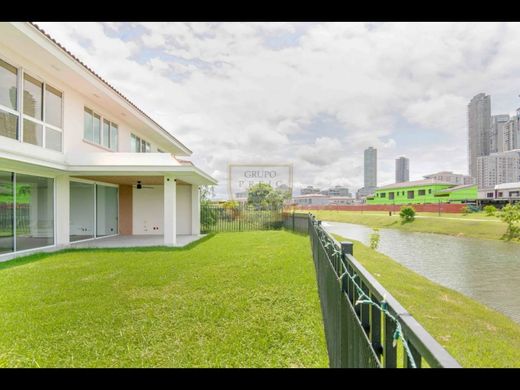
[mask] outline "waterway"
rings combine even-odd
[[[412,270],[444,286],[460,292],[506,315],[520,324],[520,244],[494,240],[485,240],[428,233],[408,232],[395,229],[379,229],[380,239],[378,251],[392,258]],[[372,232],[371,228],[361,225],[336,222],[323,222],[323,225],[328,231],[369,245],[369,236]]]

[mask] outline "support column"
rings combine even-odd
[[[56,227],[56,239],[55,241],[57,246],[67,246],[70,242],[70,183],[69,176],[65,175],[55,177],[56,187],[56,203],[55,207],[56,211],[56,217],[55,221]]]
[[[191,235],[200,235],[200,191],[198,185],[192,185],[191,188],[192,189],[191,194],[191,224],[192,228]]]
[[[164,177],[164,245],[169,246],[176,246],[176,182],[174,177],[170,175]]]

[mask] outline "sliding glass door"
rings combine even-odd
[[[114,187],[96,185],[96,237],[118,234],[118,189]]]
[[[118,234],[118,188],[116,187],[91,183],[71,181],[70,184],[70,242]]]
[[[53,179],[21,174],[16,174],[16,247],[17,251],[48,246],[54,244],[54,196]]]
[[[94,230],[95,216],[94,212],[95,208],[95,185],[89,183],[70,181],[70,240],[71,242],[85,239],[94,238]]]
[[[50,178],[0,171],[0,254],[50,246],[54,244],[54,180]]]
[[[0,171],[0,254],[8,253],[14,251],[14,231],[13,227],[14,221],[14,199],[13,186],[14,174],[10,172],[6,172]]]

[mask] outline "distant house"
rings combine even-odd
[[[190,149],[33,23],[0,23],[0,260],[40,250],[65,247],[75,242],[119,235],[156,235],[164,245],[175,246],[180,235],[198,236],[200,232],[199,185],[217,184],[214,179],[184,158],[192,153]]]

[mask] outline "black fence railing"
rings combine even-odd
[[[201,206],[201,233],[220,232],[233,232],[259,230],[276,230],[281,229],[283,224],[281,208],[277,208],[265,210],[259,210],[245,204],[241,203],[233,207],[226,207],[222,205],[208,204]]]
[[[308,221],[309,215],[308,213],[296,212],[294,210],[290,211],[284,211],[282,215],[283,221],[283,227],[294,232],[303,233],[308,234]]]
[[[339,243],[321,226],[321,222],[309,213],[307,220],[323,317],[330,366],[346,368],[355,367],[383,367],[387,368],[404,367],[423,367],[423,362],[432,367],[461,367],[458,363],[399,303],[394,297],[383,288],[353,256],[353,244],[348,242]],[[402,354],[403,364],[398,364],[398,357]]]

